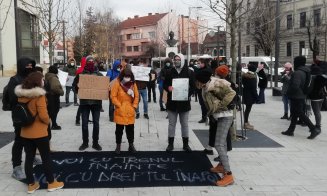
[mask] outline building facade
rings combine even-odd
[[[0,4],[0,46],[0,65],[3,65],[3,71],[4,75],[12,75],[16,73],[16,66],[17,58],[23,56],[27,56],[34,59],[39,63],[40,61],[40,54],[39,50],[40,42],[39,23],[37,19],[37,11],[32,9],[27,9],[20,0],[15,1],[7,0],[3,0]],[[34,4],[32,0],[26,0],[24,1],[30,4],[30,6]],[[17,13],[15,13],[15,8],[17,5]],[[20,20],[16,19],[15,15]],[[15,20],[17,23],[15,25]]]
[[[312,47],[314,42],[316,43],[316,47],[319,51],[317,54],[317,59],[326,61],[327,33],[326,10],[327,0],[291,0],[293,1],[280,2],[280,25],[279,38],[280,42],[279,59],[280,63],[291,62],[295,56],[303,55],[307,57],[307,63],[309,64],[313,62],[313,52],[310,48],[309,33],[310,30]],[[250,31],[256,28],[248,14],[244,14],[246,15],[240,19],[242,20],[240,29],[241,35],[241,56],[267,56],[264,51],[249,32]],[[276,16],[267,22],[275,36],[275,24]],[[228,59],[230,58],[230,37],[227,33],[227,47],[226,51]],[[270,2],[271,6],[261,11],[264,13],[269,9],[275,12],[276,8],[276,2]],[[272,37],[272,51],[271,55],[275,57],[275,37]],[[250,6],[252,9],[256,4],[254,1]],[[259,3],[267,0],[258,0],[255,2]],[[238,52],[238,48],[236,48],[236,56]],[[229,29],[228,24],[226,29]],[[244,5],[245,7],[250,5]]]

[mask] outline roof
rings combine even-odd
[[[158,21],[164,17],[167,13],[163,13],[159,14],[156,13],[156,14],[141,17],[135,16],[133,17],[135,18],[130,18],[121,22],[119,26],[121,30],[122,29],[126,29],[136,27],[147,26],[156,25]]]
[[[210,36],[208,32],[208,35],[207,33],[203,42],[204,43],[215,43],[217,42],[217,38],[218,34],[219,33],[215,32],[214,36]],[[226,37],[226,33],[222,31],[220,31],[219,34],[219,42],[225,41]]]

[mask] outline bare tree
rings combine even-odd
[[[3,0],[1,0],[0,3],[0,7],[1,13],[3,9],[5,13],[5,14],[2,20],[1,20],[0,21],[0,33],[3,30],[9,14],[10,9],[13,4],[13,0],[10,1],[9,5],[6,5]],[[1,18],[0,16],[0,20]]]
[[[210,8],[210,10],[216,14],[220,20],[225,21],[229,28],[226,32],[230,34],[231,42],[230,51],[231,49],[232,67],[232,81],[236,83],[236,61],[237,63],[236,54],[236,44],[237,28],[239,28],[239,25],[238,21],[247,13],[250,2],[249,0],[201,0],[204,4]],[[243,6],[245,1],[247,6]]]
[[[64,12],[69,8],[70,1],[60,0],[33,0],[33,5],[29,4],[29,2],[25,0],[21,0],[23,5],[27,8],[25,9],[27,9],[32,11],[36,9],[38,14],[38,18],[42,29],[41,30],[43,37],[47,39],[49,44],[49,48],[48,51],[49,55],[50,65],[53,63],[54,47],[59,37],[59,33],[61,32],[60,25],[62,22],[64,16]],[[43,46],[46,51],[48,49]]]

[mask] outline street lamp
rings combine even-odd
[[[189,11],[188,16],[189,14],[188,23],[188,44],[187,59],[187,64],[189,63],[191,55],[190,40],[190,21],[191,9],[200,9],[203,7],[189,7]]]

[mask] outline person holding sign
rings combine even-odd
[[[188,66],[184,66],[185,62],[183,54],[178,54],[173,57],[173,63],[174,67],[168,70],[164,82],[164,89],[168,92],[167,99],[167,107],[169,123],[168,128],[168,145],[165,151],[169,152],[174,149],[174,141],[177,119],[178,115],[180,120],[181,128],[183,143],[183,148],[187,153],[192,151],[188,144],[189,140],[189,133],[188,122],[189,112],[191,109],[190,98],[193,93],[195,88],[194,77],[193,71],[189,70]]]
[[[75,59],[71,58],[72,59],[69,59],[67,64],[63,69],[63,71],[68,73],[68,75],[66,83],[66,89],[65,96],[66,106],[70,105],[69,104],[69,98],[70,92],[73,88],[72,85],[73,81],[75,77],[76,71],[76,63]],[[78,106],[77,100],[77,96],[76,91],[75,93],[73,89],[74,98],[74,105],[77,106]]]
[[[89,116],[90,112],[92,113],[93,123],[93,143],[92,147],[96,150],[101,151],[102,149],[98,142],[99,138],[99,127],[100,111],[102,107],[102,100],[88,99],[80,99],[80,107],[82,118],[82,134],[83,142],[81,146],[79,148],[80,151],[84,150],[88,148],[89,136],[88,128]],[[102,76],[102,74],[98,72],[98,71],[95,66],[94,58],[91,56],[87,56],[86,59],[86,64],[82,73],[76,76],[73,86],[77,86],[76,91],[78,93],[80,75],[81,75],[85,74],[90,75]]]
[[[148,112],[148,95],[147,86],[149,82],[148,80],[148,76],[149,72],[147,72],[145,79],[146,80],[142,80],[142,79],[136,81],[136,84],[138,88],[138,90],[143,101],[143,106],[144,118],[149,119]],[[143,67],[147,67],[144,60],[140,60],[138,66]],[[140,107],[137,107],[136,112],[136,119],[138,119],[140,115],[139,108]],[[145,71],[147,70],[145,69],[144,69]],[[140,75],[142,75],[141,73]]]
[[[129,145],[128,152],[136,152],[134,145],[134,131],[135,115],[135,111],[138,106],[139,98],[139,94],[137,86],[135,82],[134,76],[131,70],[127,68],[123,70],[113,84],[110,95],[111,100],[115,107],[114,116],[114,121],[116,124],[116,129],[115,133],[116,137],[116,145],[115,153],[120,155],[121,148],[121,144],[124,127],[125,127],[128,141]]]
[[[217,140],[216,145],[217,149],[220,159],[220,163],[215,167],[210,169],[210,172],[223,173],[223,177],[215,183],[218,186],[225,186],[233,184],[234,180],[232,175],[227,154],[227,147],[226,140],[229,129],[233,121],[233,110],[234,104],[232,103],[236,93],[231,87],[231,84],[227,80],[214,77],[212,77],[212,71],[209,69],[204,69],[199,71],[196,75],[196,79],[199,84],[198,85],[202,90],[202,95],[204,103],[207,109],[207,116],[213,121],[217,121],[217,136]]]

